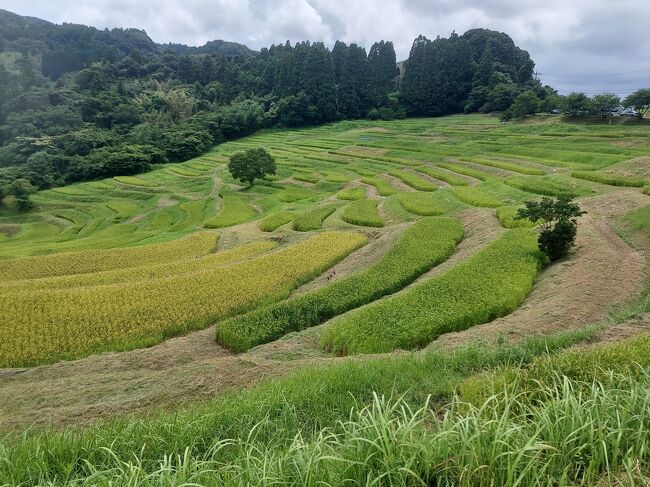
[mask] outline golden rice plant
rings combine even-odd
[[[206,268],[213,268],[218,266],[254,256],[277,247],[277,242],[262,240],[241,245],[231,249],[194,258],[183,260],[173,260],[163,263],[90,273],[21,280],[11,280],[0,282],[0,293],[15,293],[39,290],[58,289],[100,285],[143,280],[191,273]]]
[[[218,319],[287,297],[291,290],[317,275],[366,242],[366,238],[356,232],[323,232],[311,238],[258,257],[215,268],[202,268],[190,273],[137,281],[87,287],[29,291],[0,295],[0,308],[3,312],[0,328],[0,367],[29,365],[84,356],[107,350],[124,350],[155,344],[170,336],[192,329],[201,328]]]
[[[16,280],[89,273],[124,268],[141,266],[202,256],[213,251],[216,247],[218,240],[218,232],[202,231],[171,242],[133,247],[59,253],[42,256],[38,256],[6,260],[0,260],[0,275],[3,280]]]

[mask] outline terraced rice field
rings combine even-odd
[[[567,194],[586,199],[628,187],[640,194],[649,183],[648,172],[629,163],[648,156],[648,134],[641,126],[567,125],[553,119],[529,123],[503,125],[494,117],[477,115],[386,122],[348,121],[316,128],[266,131],[218,146],[205,155],[182,164],[168,164],[146,174],[113,178],[43,191],[34,196],[35,211],[18,215],[7,207],[0,208],[0,304],[4,311],[0,329],[0,366],[23,366],[151,345],[195,329],[215,325],[220,344],[237,351],[281,338],[286,333],[322,324],[323,331],[318,353],[389,352],[397,348],[424,348],[442,334],[474,326],[511,312],[527,298],[544,263],[534,252],[533,223],[513,220],[516,210],[525,200]],[[454,249],[462,234],[458,217],[481,213],[495,216],[508,232],[475,255],[455,261]],[[278,173],[246,189],[230,177],[226,165],[229,156],[241,150],[263,146],[276,158]],[[453,262],[439,275],[427,275],[450,256]],[[310,291],[300,295],[301,286],[318,277]],[[262,321],[241,313],[261,313]],[[480,311],[469,304],[483,302]],[[430,251],[419,255],[418,246]]]

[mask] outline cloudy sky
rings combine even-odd
[[[39,17],[56,23],[71,22],[100,27],[133,27],[144,29],[155,42],[179,42],[197,46],[214,39],[237,41],[256,49],[275,43],[302,40],[322,41],[331,46],[336,39],[357,43],[369,48],[374,41],[384,39],[394,41],[399,59],[406,58],[413,40],[420,32],[428,37],[447,36],[454,30],[459,33],[475,27],[484,27],[508,33],[518,45],[531,53],[542,81],[563,91],[580,90],[591,94],[612,90],[624,96],[640,86],[650,86],[650,0],[279,0],[0,0],[0,7],[19,14]]]

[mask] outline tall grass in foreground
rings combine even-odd
[[[646,441],[650,434],[650,394],[650,375],[644,374],[641,379],[612,375],[602,382],[578,382],[559,375],[549,384],[536,391],[539,401],[529,403],[505,393],[496,394],[477,407],[455,399],[441,417],[433,411],[429,399],[417,410],[407,402],[375,395],[370,405],[354,411],[334,428],[325,428],[309,439],[298,433],[288,446],[277,440],[261,441],[254,430],[246,439],[216,441],[205,457],[197,459],[187,450],[176,456],[165,457],[152,469],[136,457],[125,461],[107,451],[107,465],[89,468],[88,476],[75,485],[148,485],[303,486],[431,485],[440,486],[593,485],[599,481],[625,480],[631,483],[641,477],[639,465],[647,466],[650,456]],[[224,450],[232,457],[222,461]]]
[[[439,399],[433,406],[449,402],[457,386],[472,374],[501,365],[530,363],[537,355],[553,352],[593,337],[597,329],[593,327],[546,337],[530,337],[518,346],[488,347],[476,344],[450,352],[430,351],[424,354],[403,354],[362,361],[348,360],[327,367],[319,366],[302,369],[287,377],[263,383],[250,389],[227,393],[214,400],[186,405],[175,411],[164,411],[143,417],[123,417],[83,429],[73,427],[62,430],[30,430],[0,439],[0,485],[19,485],[66,484],[76,479],[82,480],[95,472],[118,473],[117,468],[126,463],[135,463],[138,475],[150,474],[149,480],[156,480],[161,466],[180,457],[200,463],[209,460],[230,464],[240,458],[236,449],[219,447],[224,443],[245,442],[249,439],[276,446],[278,451],[289,447],[297,435],[310,441],[317,437],[323,428],[334,428],[348,417],[352,408],[359,410],[372,401],[373,393],[401,398],[415,407],[422,405],[430,395]],[[180,471],[173,471],[173,481],[180,483]],[[116,485],[124,484],[116,478]]]

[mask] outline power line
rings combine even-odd
[[[556,74],[542,73],[536,73],[541,76],[561,78],[584,78],[603,77],[616,76],[649,72],[650,72],[650,68],[641,69],[632,71],[613,73],[595,73],[587,75]]]

